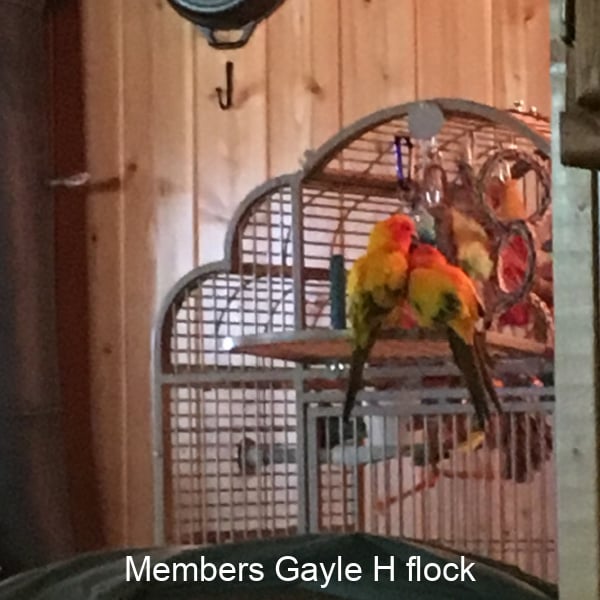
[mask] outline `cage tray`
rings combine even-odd
[[[268,333],[234,338],[230,347],[231,352],[305,363],[341,362],[348,361],[351,355],[350,334],[348,330],[332,330],[324,328],[289,332]],[[432,332],[419,329],[397,332],[386,332],[376,343],[371,353],[370,362],[381,362],[392,360],[447,359],[451,356],[448,343],[443,332]],[[488,331],[487,338],[488,347],[493,355],[499,357],[510,357],[547,356],[552,352],[545,344],[509,335]]]

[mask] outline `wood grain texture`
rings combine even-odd
[[[152,153],[156,123],[156,111],[153,92],[153,62],[158,53],[154,51],[153,29],[155,4],[148,5],[144,0],[128,0],[122,3],[123,17],[123,149],[125,166],[132,174],[124,189],[122,211],[123,239],[123,262],[121,274],[125,302],[124,307],[125,336],[122,340],[125,366],[124,392],[125,402],[125,436],[123,443],[126,484],[126,544],[132,544],[133,540],[150,543],[144,523],[152,519],[151,488],[151,443],[148,434],[150,430],[150,382],[148,368],[150,361],[149,333],[152,322],[152,308],[156,302],[157,254],[153,232],[156,225],[157,198],[154,186],[155,166]]]
[[[492,22],[493,56],[492,69],[494,81],[494,93],[493,104],[500,108],[510,108],[515,101],[523,100],[527,107],[534,106],[547,117],[550,113],[551,96],[550,87],[550,31],[548,2],[544,0],[494,0],[492,7]]]
[[[102,548],[106,542],[99,495],[98,474],[90,465],[94,465],[96,457],[91,439],[93,435],[91,414],[90,371],[88,351],[90,346],[89,331],[87,227],[87,190],[80,188],[63,189],[54,188],[55,234],[55,265],[58,353],[59,371],[69,375],[60,377],[67,464],[69,470],[79,475],[68,482],[76,551],[87,551]],[[86,168],[85,107],[83,84],[83,63],[80,3],[76,0],[69,0],[50,6],[48,28],[48,50],[49,58],[52,167],[54,175],[83,172]]]
[[[339,8],[337,0],[298,0],[286,3],[267,21],[268,131],[269,176],[275,176],[299,169],[304,151],[316,148],[337,132],[340,126],[338,50],[339,46]]]
[[[524,11],[526,50],[525,48],[526,62],[525,68],[527,85],[526,90],[526,99],[529,104],[538,108],[542,115],[549,116],[551,113],[551,97],[550,62],[550,24],[548,4],[547,0],[527,0]]]
[[[123,341],[125,337],[123,306],[124,301],[122,279],[123,258],[122,199],[121,191],[117,189],[109,192],[89,193],[87,201],[87,245],[89,288],[89,336],[91,415],[94,433],[92,444],[103,512],[106,543],[110,546],[122,545],[125,539],[126,525],[126,506],[123,444],[125,437],[124,421],[125,399],[123,392],[125,369]],[[100,180],[123,177],[122,147],[121,80],[121,4],[119,0],[108,0],[101,4],[90,0],[83,3],[84,53],[85,58],[87,163],[93,180]]]
[[[504,109],[512,106],[513,102],[521,100],[526,101],[527,90],[526,85],[526,57],[524,53],[525,43],[525,34],[523,10],[523,0],[496,0],[492,7],[493,31],[493,66],[494,88],[494,105]]]
[[[235,209],[250,191],[265,180],[267,175],[266,30],[263,22],[257,29],[246,47],[242,50],[225,51],[212,49],[200,34],[196,33],[194,47],[195,97],[195,137],[196,201],[199,218],[199,261],[203,263],[223,259],[223,243],[229,220]],[[216,87],[225,87],[225,66],[228,59],[234,63],[234,83],[233,106],[228,110],[221,110],[217,100]]]
[[[194,85],[193,50],[195,31],[192,25],[183,20],[163,1],[154,3],[152,19],[152,45],[153,53],[151,77],[152,83],[152,173],[153,193],[156,200],[151,237],[151,244],[156,255],[156,295],[157,305],[175,282],[198,263],[194,251],[197,238],[197,208],[194,196],[194,126],[196,121]]]
[[[342,0],[340,13],[341,33],[340,67],[342,124],[346,125],[379,109],[413,100],[416,96],[415,13],[416,0],[379,0],[371,2],[363,0]]]
[[[150,333],[161,299],[178,278],[194,266],[194,249],[195,243],[192,157],[193,118],[190,26],[173,14],[163,1],[148,4],[142,0],[123,2],[123,150],[125,169],[131,174],[125,185],[122,201],[123,250],[121,278],[125,298],[123,347],[125,367],[125,425],[124,452],[127,517],[127,543],[152,543],[147,524],[152,522],[152,491],[150,397]]]
[[[492,43],[492,0],[426,0],[416,2],[417,68],[417,96],[421,99],[435,97],[452,97],[463,98],[489,104],[493,103]]]

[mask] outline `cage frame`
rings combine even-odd
[[[288,187],[291,194],[291,242],[294,254],[292,277],[295,294],[303,295],[305,281],[303,270],[303,235],[302,186],[304,181],[322,169],[338,152],[365,133],[389,121],[405,117],[410,109],[421,102],[417,101],[400,104],[376,111],[343,128],[317,149],[306,151],[304,164],[299,170],[272,178],[252,190],[237,207],[229,223],[224,244],[223,259],[196,267],[178,280],[164,297],[154,319],[151,335],[151,393],[154,520],[154,543],[164,544],[167,537],[168,508],[166,504],[165,469],[164,388],[170,375],[165,371],[165,355],[170,322],[169,311],[179,302],[188,286],[212,275],[237,272],[236,237],[254,206],[268,194]],[[437,104],[444,112],[461,113],[488,121],[494,125],[510,129],[536,147],[549,159],[551,154],[550,142],[513,113],[472,101],[452,98],[436,98],[423,101]],[[292,376],[296,397],[297,424],[299,429],[297,443],[299,456],[306,456],[305,447],[307,437],[303,428],[306,420],[302,415],[307,408],[303,390],[307,366],[297,361]],[[305,480],[306,468],[298,469],[298,491],[299,497],[298,532],[309,532],[314,516],[310,516],[309,482]],[[303,302],[294,302],[294,332],[307,331]]]

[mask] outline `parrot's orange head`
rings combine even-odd
[[[436,248],[430,244],[418,243],[411,246],[409,264],[411,269],[418,268],[429,268],[438,265],[443,265],[447,263],[445,256]]]
[[[370,235],[368,249],[371,251],[377,250],[394,251],[400,251],[408,254],[411,244],[416,237],[416,227],[413,219],[406,215],[399,214],[395,214],[376,224],[373,229]]]

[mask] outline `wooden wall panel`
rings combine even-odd
[[[494,77],[494,93],[493,104],[501,108],[511,107],[515,101],[523,100],[527,106],[535,106],[546,116],[550,115],[551,96],[549,67],[550,63],[550,28],[549,3],[545,0],[494,0],[492,9],[493,31],[493,59],[491,71]]]
[[[425,0],[416,2],[417,62],[417,98],[448,97],[463,98],[489,104],[493,104],[493,73],[491,68],[492,56],[492,0]]]
[[[492,13],[495,25],[493,35],[493,44],[494,104],[500,107],[505,108],[512,106],[513,102],[521,99],[525,100],[526,90],[525,76],[526,56],[524,52],[525,42],[524,38],[525,32],[523,16],[523,0],[497,0],[494,4]]]
[[[96,454],[90,442],[92,438],[92,398],[90,393],[89,332],[87,225],[87,191],[83,188],[54,188],[55,263],[58,357],[67,465],[67,469],[78,474],[69,481],[69,498],[77,552],[102,548],[106,542],[97,473],[90,466],[96,463]],[[81,24],[82,18],[80,2],[76,0],[64,0],[48,7],[48,48],[50,80],[49,110],[51,125],[52,172],[56,175],[77,173],[86,170],[84,79]]]
[[[155,173],[152,152],[156,125],[152,75],[154,58],[153,19],[154,3],[149,5],[143,0],[126,0],[123,4],[123,148],[125,167],[132,175],[125,185],[122,210],[123,234],[123,257],[122,272],[124,303],[125,335],[123,340],[125,360],[125,439],[123,444],[126,485],[126,545],[134,540],[146,544],[151,542],[144,530],[144,523],[152,519],[152,506],[149,502],[151,486],[151,443],[147,433],[150,429],[150,382],[147,371],[150,360],[149,332],[152,324],[152,309],[156,301],[157,253],[161,250],[154,247],[153,230],[156,224],[157,199],[154,186]],[[147,10],[140,10],[142,3]]]
[[[269,176],[275,176],[299,169],[305,151],[319,146],[340,129],[340,109],[338,55],[339,43],[339,9],[338,0],[297,0],[284,4],[267,23],[268,133]]]
[[[194,132],[196,109],[194,105],[195,96],[194,92],[193,47],[195,31],[192,25],[179,18],[163,1],[153,3],[152,18],[152,107],[153,123],[152,127],[153,191],[156,201],[155,218],[151,231],[152,244],[156,254],[156,282],[157,306],[173,284],[198,263],[194,251],[197,241],[196,213],[197,209],[194,193]]]
[[[203,263],[223,259],[223,241],[230,217],[248,192],[267,178],[266,33],[264,22],[256,30],[247,46],[242,50],[223,51],[210,48],[200,33],[195,33],[194,54],[195,94],[195,140],[196,198],[199,216],[199,261]],[[234,63],[234,84],[233,105],[231,109],[224,111],[219,106],[215,89],[219,87],[225,88],[225,66],[228,59]]]
[[[100,483],[104,497],[108,543],[150,543],[148,524],[152,522],[149,365],[150,361],[150,331],[160,300],[177,279],[194,266],[195,245],[192,144],[191,28],[159,2],[148,6],[141,0],[124,2],[112,1],[100,11],[96,2],[85,3],[88,137],[88,163],[94,182],[120,177],[122,189],[108,192],[103,188],[89,195],[89,243],[92,338],[90,356],[94,405],[95,441]]]
[[[124,414],[125,401],[124,388],[125,356],[123,342],[125,335],[123,312],[122,194],[119,185],[90,191],[87,200],[87,224],[89,291],[90,346],[89,350],[90,372],[91,416],[94,434],[92,444],[95,455],[95,466],[103,512],[106,543],[111,547],[123,544],[126,527],[126,513],[124,464],[122,448],[125,439]],[[123,175],[122,152],[122,93],[121,89],[122,23],[120,0],[107,0],[102,4],[92,1],[83,3],[84,50],[86,95],[86,127],[88,168],[95,181],[119,180]]]
[[[261,24],[245,49],[222,52],[209,47],[202,36],[168,7],[165,0],[104,0],[83,0],[86,72],[88,167],[95,181],[121,177],[123,186],[93,188],[88,198],[91,392],[95,435],[93,442],[109,545],[148,543],[152,528],[149,337],[157,306],[172,283],[192,266],[221,258],[228,219],[245,195],[268,177],[296,169],[305,150],[317,147],[342,126],[381,108],[419,98],[455,95],[505,107],[517,97],[544,108],[549,105],[548,5],[544,0],[288,0],[268,21]],[[225,61],[234,61],[234,108],[224,112],[218,107],[215,88],[225,84]]]
[[[125,187],[123,201],[123,275],[125,334],[125,418],[126,434],[124,446],[127,518],[127,543],[152,543],[146,523],[152,522],[152,491],[150,398],[151,394],[148,366],[150,362],[150,333],[157,310],[162,298],[179,277],[192,268],[195,237],[193,226],[194,199],[192,193],[192,106],[189,27],[162,2],[148,3],[144,0],[128,0],[123,3],[123,147],[125,170],[132,174]]]
[[[525,13],[524,17],[526,46],[525,45],[526,63],[526,78],[527,84],[525,94],[525,98],[528,104],[536,106],[542,114],[549,117],[551,113],[551,80],[549,74],[550,52],[550,22],[548,4],[547,0],[528,0],[525,4]]]
[[[342,0],[341,5],[341,45],[340,62],[342,121],[346,125],[381,108],[413,100],[416,96],[415,11],[421,0],[378,0],[373,2],[362,0]]]

